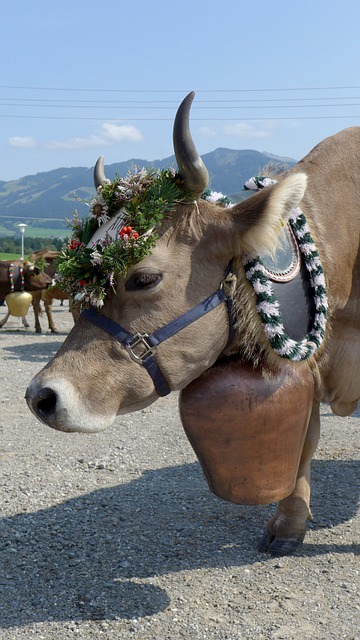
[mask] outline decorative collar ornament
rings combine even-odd
[[[182,178],[174,169],[160,170],[141,168],[123,178],[117,177],[111,182],[106,179],[97,191],[97,195],[89,204],[89,218],[80,220],[75,210],[72,221],[66,220],[72,231],[72,237],[62,251],[58,261],[55,279],[59,287],[71,292],[75,302],[81,306],[102,308],[108,287],[114,287],[116,277],[121,273],[125,273],[130,266],[139,262],[150,253],[158,237],[156,231],[166,214],[172,211],[177,203],[191,201],[193,197],[185,190]],[[224,206],[230,206],[230,200],[221,193],[206,191],[203,198]]]
[[[262,261],[266,272],[272,282],[289,282],[295,278],[299,272],[301,267],[301,255],[297,239],[289,222],[283,228],[279,237],[279,242],[274,253],[261,256]]]
[[[15,268],[17,271],[16,279],[20,278],[20,292],[24,292],[25,288],[25,284],[23,267],[21,266],[16,266]],[[14,271],[14,265],[11,263],[8,268],[8,270],[10,285],[11,293],[15,292]]]
[[[249,190],[253,190],[257,191],[262,188],[276,184],[276,180],[268,177],[262,176],[256,176],[251,178],[247,181],[245,183],[242,190],[244,191]]]
[[[307,336],[301,341],[296,341],[290,338],[285,332],[279,304],[274,295],[273,288],[266,269],[260,256],[253,257],[247,256],[244,260],[245,275],[253,286],[257,299],[257,309],[263,324],[264,331],[274,351],[281,357],[295,361],[306,360],[319,349],[324,339],[328,305],[324,274],[318,252],[311,236],[310,230],[305,217],[300,208],[296,207],[289,218],[289,224],[298,242],[302,256],[310,278],[310,282],[313,290],[315,311],[313,325]],[[251,183],[259,186],[250,188],[256,190],[277,182],[273,180],[261,185],[265,178],[260,177],[249,180],[247,184]]]

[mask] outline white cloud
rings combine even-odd
[[[71,150],[85,149],[87,148],[112,145],[116,143],[127,142],[138,142],[142,140],[143,136],[140,130],[131,125],[119,125],[104,122],[101,126],[101,131],[97,133],[89,135],[88,137],[75,137],[62,141],[51,141],[45,145],[49,149],[62,149]]]
[[[74,137],[67,140],[61,141],[51,141],[44,146],[49,149],[61,149],[72,150],[85,149],[91,147],[97,146],[103,144],[102,138],[98,136],[93,135],[86,138],[78,137]]]
[[[8,141],[10,146],[16,148],[34,148],[37,144],[35,139],[31,137],[13,136],[11,137],[10,137]]]
[[[273,133],[273,126],[269,125],[262,128],[243,122],[236,123],[224,126],[223,130],[225,134],[233,137],[245,139],[268,138],[272,137]]]
[[[208,139],[215,138],[217,135],[216,131],[208,127],[200,127],[198,131],[201,136]]]
[[[110,123],[103,123],[102,128],[107,138],[115,142],[130,141],[138,142],[142,140],[143,136],[140,130],[135,127],[131,125],[117,125]]]

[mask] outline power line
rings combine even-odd
[[[48,92],[55,91],[78,93],[93,92],[105,94],[110,93],[140,96],[132,99],[82,99],[62,98],[0,97],[0,107],[12,107],[17,113],[1,113],[0,118],[7,119],[14,118],[18,119],[92,121],[156,122],[173,121],[173,115],[167,119],[158,113],[173,109],[179,104],[173,99],[153,99],[145,97],[150,94],[171,94],[180,93],[178,89],[116,89],[45,87],[11,85],[0,85],[0,89],[18,89],[24,91]],[[349,95],[343,96],[328,95],[324,96],[270,97],[242,97],[246,93],[271,93],[291,91],[332,92],[353,89],[360,89],[360,85],[350,86],[300,87],[253,89],[199,89],[198,94],[224,94],[225,98],[210,97],[197,100],[192,108],[192,121],[216,121],[229,122],[238,120],[253,121],[340,119],[346,118],[357,119],[359,115],[340,114],[339,109],[348,109],[360,106],[360,96]],[[338,112],[332,115],[304,115],[304,110],[316,109],[333,110],[337,106]],[[243,117],[240,113],[249,108],[254,112],[262,111],[264,115],[254,115]],[[102,109],[109,114],[99,117],[90,114]],[[28,113],[33,109],[44,109],[44,115]],[[268,115],[283,108],[285,116]],[[301,115],[292,115],[293,109],[301,109]],[[216,115],[209,117],[211,112],[222,111],[221,117]],[[231,117],[230,111],[239,111],[238,117]],[[204,118],[196,117],[196,112],[204,112]],[[52,115],[57,108],[63,111],[58,115]],[[26,114],[20,115],[18,109],[26,109]],[[115,108],[118,112],[116,116],[110,114]],[[75,115],[81,108],[82,116]],[[159,111],[152,116],[152,111]],[[232,94],[233,98],[225,94]],[[234,96],[240,93],[241,97]],[[228,111],[229,117],[225,116]],[[123,112],[127,109],[128,113]]]
[[[338,104],[307,104],[301,105],[297,104],[281,105],[255,105],[251,106],[247,105],[227,106],[212,106],[206,107],[193,105],[192,110],[200,110],[204,111],[214,110],[257,109],[272,109],[287,108],[291,109],[296,108],[324,108],[360,106],[360,103],[342,103]],[[104,109],[103,105],[79,105],[29,104],[4,103],[0,102],[0,106],[4,106],[40,108],[52,108],[89,109]],[[173,106],[146,106],[146,109],[150,109],[173,110]],[[106,108],[115,109],[129,109],[128,105],[124,106],[118,105],[109,106],[108,104]],[[145,107],[141,106],[132,106],[131,109],[142,109]]]
[[[189,92],[189,89],[116,89],[112,88],[108,89],[92,88],[50,87],[27,86],[19,85],[0,85],[0,88],[9,89],[52,91],[85,92],[120,93],[184,93]],[[298,91],[330,90],[359,89],[360,85],[351,85],[349,86],[335,86],[295,87],[253,88],[231,89],[197,89],[195,93],[235,93],[258,92]]]
[[[55,103],[56,106],[62,107],[64,103],[72,103],[68,106],[72,106],[75,103],[81,103],[80,106],[85,107],[89,104],[99,104],[103,105],[116,104],[126,104],[127,106],[135,104],[145,105],[152,104],[156,104],[161,107],[164,103],[177,106],[178,102],[174,100],[85,100],[64,99],[36,98],[26,98],[2,97],[1,100],[6,101],[12,100],[18,102],[46,103],[45,106],[55,106],[51,103]],[[327,100],[350,100],[359,99],[360,96],[332,96],[320,97],[322,96],[303,98],[299,97],[293,98],[255,98],[204,100],[197,100],[195,104],[210,104],[219,103],[223,104],[264,102],[268,103],[277,102],[293,102],[297,101],[304,102],[312,100],[322,101]],[[22,104],[14,106],[23,106]],[[34,105],[38,107],[43,105]],[[26,106],[34,106],[32,105],[23,105]]]
[[[0,118],[32,119],[47,120],[64,120],[87,121],[120,121],[158,121],[163,122],[168,121],[173,122],[174,118],[168,118],[160,117],[156,118],[152,117],[122,117],[124,116],[112,117],[78,116],[48,116],[0,114]],[[337,119],[347,119],[345,118],[355,119],[359,118],[360,114],[352,115],[348,113],[343,115],[332,115],[310,116],[269,116],[245,117],[241,116],[236,118],[232,117],[209,117],[197,118],[192,117],[192,121],[197,121],[201,122],[208,121],[238,121],[240,117],[241,121],[253,121],[302,120],[314,120]]]

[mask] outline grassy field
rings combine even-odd
[[[25,232],[25,237],[34,238],[32,237],[41,238],[60,238],[64,239],[70,237],[71,233],[71,230],[67,228],[55,228],[49,229],[41,227],[32,227],[28,226]]]
[[[0,260],[15,260],[20,259],[20,255],[17,253],[18,254],[12,253],[0,253]]]
[[[46,242],[46,246],[54,248],[54,243],[56,242],[55,247],[60,248],[58,241],[60,240],[61,244],[71,236],[71,230],[67,228],[54,228],[34,227],[28,226],[25,231],[25,242],[24,253],[25,259],[33,252],[32,243],[32,238],[40,239]],[[6,241],[0,243],[2,249],[7,249],[14,251],[7,253],[0,251],[0,260],[12,260],[19,259],[21,254],[19,235],[17,229],[12,232],[10,230],[6,230],[6,234],[4,227],[0,225],[0,237],[1,239],[13,237],[14,241],[9,243]],[[16,251],[17,246],[19,246],[18,253]]]

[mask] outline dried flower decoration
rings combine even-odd
[[[58,286],[70,292],[75,301],[82,306],[94,306],[99,308],[103,305],[108,287],[113,287],[117,276],[149,254],[157,239],[157,229],[167,213],[171,212],[178,202],[183,202],[189,199],[189,194],[185,191],[181,177],[172,169],[160,171],[142,168],[127,174],[125,178],[117,177],[111,182],[106,180],[98,189],[97,195],[90,204],[89,217],[85,219],[80,219],[76,210],[71,221],[67,220],[72,232],[71,240],[64,246],[58,261],[56,278]]]

